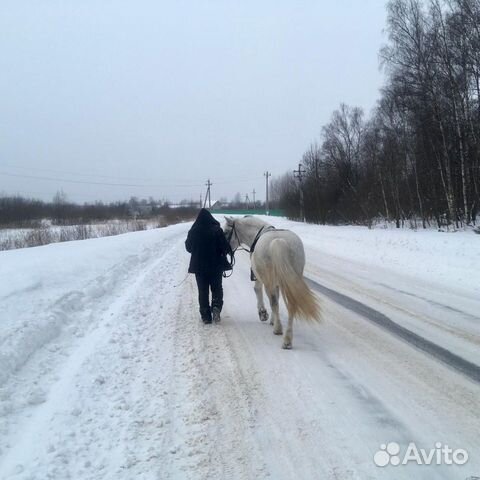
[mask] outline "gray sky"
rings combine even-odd
[[[321,128],[341,102],[363,107],[368,112],[374,106],[383,77],[378,67],[378,50],[384,41],[385,5],[384,0],[266,0],[258,1],[199,0],[149,1],[93,0],[1,0],[0,11],[0,192],[25,194],[48,200],[61,187],[72,201],[127,199],[131,196],[179,199],[198,199],[208,177],[213,182],[212,197],[233,197],[237,192],[250,194],[255,187],[258,199],[265,199],[263,171],[268,170],[275,176],[294,168],[311,141],[318,139]]]

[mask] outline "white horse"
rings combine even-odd
[[[304,281],[303,274],[305,263],[305,254],[302,241],[296,234],[288,230],[279,230],[252,215],[240,218],[225,217],[226,222],[224,232],[234,252],[241,244],[249,248],[251,259],[251,267],[256,279],[254,288],[257,299],[258,313],[261,321],[266,321],[268,316],[263,297],[263,286],[269,299],[272,313],[270,324],[274,326],[273,333],[280,336],[283,332],[282,324],[279,315],[279,292],[281,291],[288,313],[288,325],[283,338],[283,348],[292,349],[293,319],[298,318],[311,321],[320,321],[320,308],[317,299]]]

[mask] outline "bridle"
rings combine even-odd
[[[236,254],[235,253],[238,249],[250,252],[250,250],[242,246],[241,247],[241,242],[239,238],[238,233],[235,226],[235,221],[233,221],[231,227],[231,229],[227,238],[229,245],[234,234],[238,245],[232,252],[232,254]]]
[[[230,277],[233,273],[233,268],[235,264],[235,254],[237,250],[250,252],[250,249],[243,247],[239,238],[238,233],[235,226],[235,221],[233,221],[231,225],[231,228],[229,234],[228,232],[227,240],[230,246],[230,244],[231,240],[234,234],[238,245],[234,250],[232,250],[231,256],[231,260],[230,264],[232,268],[232,269],[229,275],[227,275],[225,271],[223,274],[224,278],[226,278]]]

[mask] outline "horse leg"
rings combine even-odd
[[[273,333],[276,335],[281,335],[283,332],[283,330],[279,315],[279,287],[275,287],[273,292],[269,292],[269,296],[270,304],[272,312],[272,319],[270,323],[274,325]]]
[[[285,334],[283,338],[283,343],[282,348],[287,349],[291,349],[292,347],[293,327],[293,317],[289,312],[288,319],[288,325]]]
[[[261,282],[257,279],[256,281],[255,279],[254,289],[257,299],[257,307],[260,320],[263,322],[268,320],[268,313],[266,309],[264,304],[263,293],[263,286]]]

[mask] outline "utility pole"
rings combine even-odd
[[[203,202],[202,193],[200,193],[200,208],[202,208]]]
[[[297,177],[299,181],[300,191],[300,203],[301,217],[303,222],[305,222],[306,221],[305,216],[304,201],[303,186],[302,179],[303,181],[303,176],[306,172],[301,163],[299,163],[298,166],[298,170],[294,170],[293,172],[296,179]]]
[[[247,210],[249,210],[249,205],[250,201],[249,198],[248,193],[245,195],[245,199]]]
[[[271,175],[272,174],[267,171],[263,174],[266,178],[266,215],[269,215],[269,178]]]
[[[205,208],[207,200],[207,196],[208,198],[208,208],[211,208],[211,192],[210,188],[213,184],[210,181],[210,179],[208,179],[206,184],[205,185],[207,186],[207,190],[205,198],[204,207]]]
[[[256,207],[255,204],[255,196],[256,192],[254,188],[252,193],[253,195],[253,209],[254,211]]]

